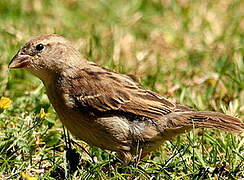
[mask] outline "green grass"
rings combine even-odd
[[[34,36],[46,33],[55,33],[60,34],[71,40],[83,55],[89,59],[118,72],[137,75],[141,80],[142,86],[157,92],[170,99],[199,110],[209,110],[218,111],[237,116],[243,120],[244,114],[244,75],[243,50],[244,38],[243,3],[239,0],[174,0],[170,1],[152,0],[92,0],[88,1],[78,0],[0,0],[0,96],[9,97],[13,103],[11,107],[0,112],[0,179],[18,179],[28,176],[37,177],[41,179],[64,179],[64,171],[68,171],[64,154],[65,146],[62,126],[57,117],[45,94],[45,90],[38,79],[21,70],[14,70],[8,71],[7,64],[22,44]],[[119,166],[114,153],[107,152],[95,147],[91,147],[80,141],[75,140],[88,151],[90,156],[77,145],[73,146],[80,155],[79,168],[68,177],[71,179],[213,179],[218,177],[222,179],[239,179],[244,178],[244,142],[243,135],[226,133],[219,131],[204,129],[200,129],[178,136],[173,142],[165,142],[160,149],[141,161],[124,167]],[[47,117],[41,118],[39,114],[42,107],[51,114]]]

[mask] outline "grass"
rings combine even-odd
[[[59,121],[45,94],[45,90],[38,79],[21,70],[8,71],[7,65],[20,46],[33,36],[48,33],[55,33],[60,34],[71,40],[83,55],[89,59],[118,72],[135,75],[140,78],[142,86],[152,90],[172,100],[195,108],[199,110],[209,110],[218,111],[237,116],[243,120],[244,114],[244,79],[243,46],[244,38],[243,3],[239,0],[186,0],[171,1],[163,0],[123,0],[119,1],[107,0],[93,0],[89,1],[75,0],[0,0],[0,7],[0,84],[0,97],[9,97],[12,101],[12,106],[0,111],[0,179],[7,179],[63,179],[68,170],[67,164],[78,164],[78,169],[69,175],[68,179],[218,179],[239,179],[244,178],[244,142],[243,135],[226,133],[219,131],[206,129],[195,130],[177,137],[173,142],[165,142],[160,149],[138,163],[122,167],[118,165],[115,154],[87,145],[83,141],[76,140],[83,148],[73,145],[76,151],[66,151],[71,156],[76,158],[66,158],[64,152],[66,148],[63,135],[62,125]],[[70,159],[79,159],[78,162],[69,162]],[[89,154],[85,153],[84,148]]]

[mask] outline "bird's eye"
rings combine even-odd
[[[36,46],[36,50],[39,51],[40,51],[44,49],[44,45],[42,44],[37,44]]]

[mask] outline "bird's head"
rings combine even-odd
[[[69,41],[58,35],[52,34],[47,34],[36,37],[32,39],[23,46],[12,59],[9,64],[9,68],[22,68],[26,69],[35,75],[39,77],[43,81],[54,74],[62,72],[64,70],[78,65],[80,60],[81,60],[79,52],[73,47]]]

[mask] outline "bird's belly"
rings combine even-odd
[[[69,131],[74,135],[78,137],[88,143],[88,144],[97,146],[103,149],[114,150],[114,151],[123,150],[130,151],[129,128],[129,124],[125,122],[121,119],[119,117],[115,117],[97,118],[87,116],[80,113],[70,111],[69,113],[58,113],[62,122]]]

